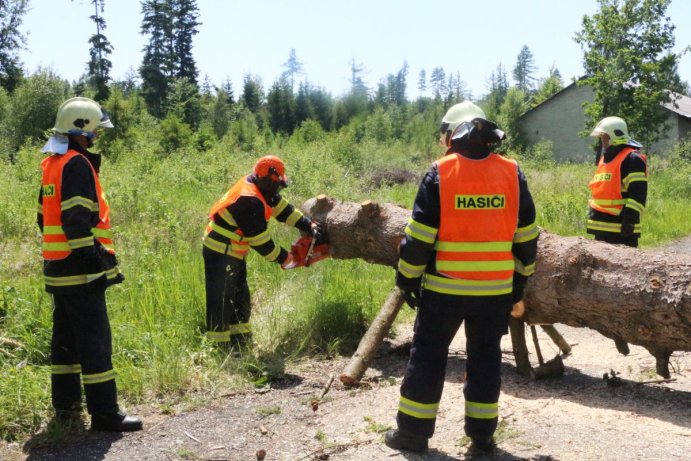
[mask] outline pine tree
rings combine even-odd
[[[285,74],[279,78],[272,86],[267,95],[267,108],[269,116],[269,126],[274,133],[291,134],[295,127],[295,100],[290,82]]]
[[[2,0],[0,3],[0,86],[10,92],[14,91],[23,77],[23,72],[21,63],[18,54],[26,42],[26,37],[21,33],[20,28],[22,21],[22,16],[27,12],[29,0]]]
[[[533,55],[526,44],[524,45],[518,55],[516,64],[513,70],[513,77],[516,82],[516,87],[522,91],[527,95],[532,91],[534,83],[534,79],[533,75],[536,69]]]
[[[172,8],[173,20],[173,34],[174,44],[173,48],[176,64],[175,78],[184,78],[195,85],[197,84],[198,72],[195,61],[192,54],[193,38],[198,32],[197,28],[200,24],[197,20],[199,16],[196,0],[174,0]]]
[[[294,48],[291,48],[288,60],[283,65],[286,69],[283,73],[290,85],[291,91],[293,91],[294,87],[295,77],[303,74],[303,64],[297,60],[296,51]]]
[[[264,96],[261,79],[257,76],[254,76],[250,74],[246,74],[243,79],[243,94],[242,92],[241,100],[246,108],[251,112],[256,115],[258,114],[262,105]]]
[[[423,68],[419,73],[418,79],[418,83],[417,87],[421,94],[424,93],[427,87],[426,72]]]
[[[110,78],[110,71],[112,67],[112,63],[106,56],[112,53],[113,47],[102,32],[106,27],[106,22],[102,15],[104,11],[105,0],[91,0],[94,7],[94,14],[90,18],[96,24],[96,33],[88,40],[91,45],[90,52],[90,60],[88,64],[88,75],[90,83],[97,90],[93,98],[97,101],[102,101],[108,98],[110,91],[108,85]],[[101,14],[99,16],[99,9]]]
[[[446,75],[444,70],[440,67],[435,67],[432,71],[430,77],[430,86],[432,90],[434,98],[437,100],[441,100],[443,96],[447,93],[446,84]]]

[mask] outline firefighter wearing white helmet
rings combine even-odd
[[[390,448],[424,452],[434,431],[443,388],[449,344],[464,321],[467,341],[467,378],[464,385],[465,409],[465,433],[472,440],[473,451],[492,451],[499,413],[498,406],[501,382],[501,337],[507,333],[511,306],[521,300],[527,279],[535,271],[538,231],[535,221],[535,208],[525,177],[515,162],[492,152],[491,145],[504,138],[504,133],[472,102],[463,102],[450,108],[441,122],[441,140],[446,147],[446,156],[435,162],[422,180],[401,245],[396,285],[404,291],[404,297],[410,306],[419,306],[409,362],[402,385],[397,417],[397,428],[386,433],[385,442]]]
[[[110,220],[111,213],[99,180],[101,156],[89,151],[99,128],[113,127],[107,115],[96,102],[87,98],[78,97],[67,100],[60,107],[56,116],[55,133],[42,149],[50,155],[42,161],[42,181],[39,197],[38,225],[43,235],[44,278],[46,291],[51,294],[53,301],[53,332],[51,344],[51,392],[56,418],[64,423],[80,419],[82,404],[82,383],[92,429],[112,432],[135,431],[142,429],[142,420],[122,413],[118,405],[115,377],[112,361],[111,331],[108,319],[105,294],[106,288],[124,280],[118,268]]]
[[[622,118],[612,116],[601,119],[589,136],[599,138],[602,148],[597,164],[597,168],[589,184],[591,192],[587,230],[597,240],[615,244],[621,244],[637,248],[641,230],[641,214],[645,208],[647,197],[647,164],[645,155],[640,153],[641,144],[631,138],[626,122]]]

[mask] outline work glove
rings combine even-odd
[[[415,309],[421,306],[421,291],[418,287],[418,289],[406,290],[403,291],[403,298],[410,308]]]
[[[84,270],[90,273],[97,273],[104,270],[104,263],[98,249],[94,244],[90,246],[84,247],[73,250],[73,252],[78,259],[84,264]]]

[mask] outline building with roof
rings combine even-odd
[[[561,91],[519,117],[518,123],[524,138],[530,145],[545,140],[551,141],[555,160],[559,162],[589,162],[594,160],[593,138],[579,136],[579,132],[585,130],[586,117],[583,108],[583,102],[594,100],[594,90],[590,85],[579,86],[575,81]],[[668,111],[667,131],[658,142],[644,149],[648,152],[664,155],[678,142],[685,139],[691,139],[691,98],[674,92],[675,100],[662,106]],[[636,140],[636,133],[631,133],[632,137]]]

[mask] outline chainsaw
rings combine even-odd
[[[284,267],[284,269],[293,269],[299,267],[309,267],[310,265],[327,258],[330,257],[331,253],[329,244],[324,242],[317,242],[317,239],[311,236],[301,236],[293,243],[290,250],[294,260]]]

